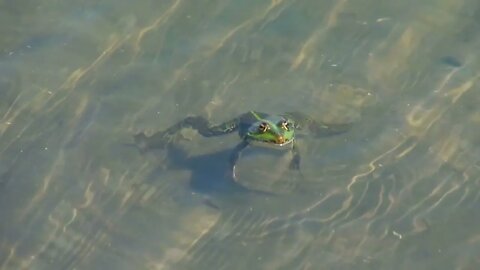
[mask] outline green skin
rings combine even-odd
[[[298,149],[295,144],[296,131],[307,130],[315,136],[318,137],[330,136],[346,132],[350,128],[351,124],[326,124],[318,122],[299,112],[291,112],[278,115],[271,115],[264,113],[251,111],[241,115],[238,117],[218,125],[213,125],[207,120],[200,116],[189,116],[167,129],[156,133],[149,137],[142,133],[135,135],[134,138],[137,145],[141,150],[145,150],[163,147],[169,143],[171,137],[176,134],[184,128],[193,128],[201,135],[205,137],[212,137],[237,132],[242,140],[232,151],[229,162],[229,174],[236,178],[235,171],[236,163],[240,157],[241,151],[251,144],[255,145],[285,149],[293,151],[293,157],[290,164],[290,168],[297,170],[300,168],[300,155]]]

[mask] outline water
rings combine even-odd
[[[415,1],[165,1],[42,1],[0,1],[0,137],[0,269],[391,269],[476,269],[480,262],[479,168],[480,164],[478,92],[480,4],[473,0]],[[199,162],[175,165],[175,159],[163,150],[142,154],[132,145],[132,135],[142,130],[152,135],[190,114],[202,115],[214,122],[225,121],[251,109],[275,113],[299,110],[325,122],[356,122],[350,133],[320,140],[306,137],[299,141],[304,179],[292,175],[294,187],[275,195],[252,192],[229,186],[221,180],[221,165],[239,139],[234,136],[203,138],[186,129],[178,143],[188,157]],[[242,164],[253,164],[252,160],[244,159]]]

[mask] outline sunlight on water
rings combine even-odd
[[[190,1],[178,0],[150,2],[114,1],[55,2],[46,0],[30,4],[26,2],[0,1],[0,167],[0,269],[380,269],[478,269],[480,248],[480,152],[478,137],[480,119],[478,83],[480,77],[478,60],[480,4],[472,0],[412,1],[296,1],[292,0],[252,1]],[[250,110],[278,113],[300,111],[323,123],[355,123],[345,134],[318,139],[304,134],[297,141],[301,157],[300,171],[287,170],[292,155],[268,155],[252,147],[239,159],[237,182],[228,181],[225,173],[232,148],[239,143],[238,135],[205,138],[189,128],[172,137],[170,148],[139,152],[132,137],[140,131],[151,135],[190,115],[202,115],[213,123],[222,123]]]

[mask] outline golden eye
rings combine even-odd
[[[262,122],[259,126],[258,128],[259,132],[263,133],[267,131],[269,128],[268,124],[264,122]]]
[[[278,125],[278,126],[287,131],[289,130],[289,123],[285,120],[281,120]]]

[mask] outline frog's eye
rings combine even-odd
[[[258,130],[258,131],[262,133],[266,132],[269,128],[268,124],[265,122],[263,122],[259,125]]]
[[[279,127],[287,131],[290,129],[290,124],[289,122],[285,120],[281,120],[278,124]]]

